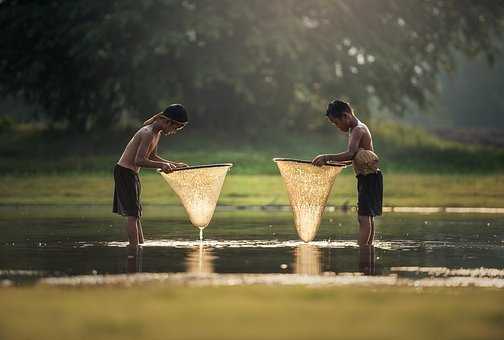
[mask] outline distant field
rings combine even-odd
[[[230,162],[234,163],[233,173],[243,175],[273,175],[278,173],[272,161],[272,157],[284,157],[310,159],[321,153],[334,153],[345,150],[347,136],[329,127],[326,131],[307,133],[292,131],[258,130],[257,135],[213,134],[209,131],[201,132],[189,129],[177,135],[162,138],[159,148],[159,154],[168,159],[184,161],[189,164],[200,164]],[[39,174],[105,173],[109,174],[126,144],[133,134],[135,130],[123,131],[115,130],[90,132],[86,134],[74,134],[59,131],[41,131],[29,127],[15,131],[0,134],[0,175]],[[504,149],[477,146],[472,143],[464,144],[442,139],[421,129],[390,122],[380,122],[372,125],[375,148],[381,158],[380,167],[387,172],[439,174],[498,174],[504,172]]]
[[[504,207],[504,150],[447,141],[420,129],[391,122],[382,121],[372,125],[376,149],[381,158],[380,164],[385,176],[385,191],[384,204],[395,206],[463,206]],[[29,125],[0,135],[0,204],[110,204],[112,193],[112,169],[124,147],[134,131],[114,130],[72,135],[67,132],[38,130]],[[260,130],[254,135],[205,134],[189,129],[177,135],[162,139],[159,149],[159,154],[168,159],[184,161],[190,164],[202,164],[230,162],[234,165],[226,181],[220,201],[221,204],[287,204],[287,197],[278,170],[272,160],[273,156],[309,159],[320,153],[333,153],[346,149],[346,136],[329,127],[325,132],[300,134],[293,131]],[[142,175],[144,204],[178,204],[176,197],[161,178],[151,170],[144,169]],[[336,181],[329,203],[355,205],[355,180],[351,169],[347,169]]]
[[[435,288],[427,289],[400,287],[380,287],[366,288],[344,287],[325,288],[254,286],[241,287],[192,287],[154,286],[74,289],[56,288],[1,288],[0,338],[13,340],[22,339],[107,339],[305,339],[504,339],[504,310],[502,306],[504,291],[496,289],[450,288]]]
[[[457,206],[504,207],[504,175],[443,175],[384,172],[384,204],[391,206]],[[91,204],[107,205],[111,204],[113,189],[112,174],[83,174],[21,176],[8,175],[0,177],[0,203],[5,204]],[[226,180],[219,204],[244,205],[288,204],[288,198],[280,175],[236,175],[232,170]],[[177,198],[162,177],[145,169],[141,176],[143,187],[143,203],[148,204],[180,204]],[[328,204],[340,205],[345,204],[354,205],[356,201],[356,181],[351,169],[347,169],[336,180]]]

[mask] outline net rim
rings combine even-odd
[[[178,172],[186,170],[200,169],[204,168],[223,167],[227,167],[231,168],[233,165],[233,163],[215,163],[217,164],[213,164],[197,165],[180,168],[177,168],[170,171],[170,173],[173,172]],[[164,172],[160,169],[157,169],[157,172],[161,173]]]
[[[273,161],[276,162],[286,161],[305,164],[311,164],[312,166],[312,162],[307,160],[303,160],[288,158],[273,158]],[[324,165],[330,166],[341,167],[346,167],[352,164],[351,163],[337,162],[329,162]]]

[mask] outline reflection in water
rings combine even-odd
[[[312,241],[316,236],[327,200],[335,179],[337,175],[341,172],[343,168],[339,166],[324,166],[320,167],[307,163],[296,161],[274,159],[277,165],[287,188],[289,200],[293,211],[295,226],[298,234],[301,239],[306,242]]]
[[[375,250],[374,246],[364,245],[359,247],[359,270],[360,272],[365,274],[366,275],[374,275],[376,274],[375,267]]]
[[[320,248],[310,244],[300,244],[295,248],[294,253],[294,273],[304,275],[320,275],[321,271],[321,252]]]
[[[177,195],[188,214],[191,222],[195,227],[200,228],[200,239],[202,239],[202,229],[208,226],[211,220],[227,173],[231,166],[231,164],[222,165],[199,167],[183,169],[168,173],[159,172]]]
[[[149,236],[143,247],[143,258],[134,252],[128,262],[128,242],[110,242],[120,237],[115,218],[110,220],[97,216],[82,219],[50,208],[44,207],[33,216],[29,208],[20,208],[16,218],[6,218],[12,212],[0,213],[0,283],[9,281],[13,284],[31,284],[42,278],[85,275],[102,281],[100,274],[112,275],[138,271],[159,274],[176,273],[175,277],[189,269],[194,271],[210,267],[205,264],[212,263],[214,274],[188,274],[189,278],[201,279],[233,273],[238,277],[249,274],[282,274],[288,272],[310,272],[301,264],[307,262],[302,249],[294,250],[305,243],[292,235],[292,220],[283,213],[269,216],[267,212],[229,214],[212,228],[212,239],[203,241],[204,251],[199,262],[199,244],[194,229],[179,223],[180,215],[163,213],[164,218],[149,219]],[[319,278],[320,282],[375,279],[377,275],[398,277],[394,281],[434,278],[438,284],[470,285],[473,279],[485,279],[485,285],[504,287],[504,246],[504,216],[452,216],[444,214],[424,215],[385,214],[384,220],[389,227],[384,230],[374,248],[360,248],[353,238],[354,232],[350,216],[334,214],[337,223],[318,235],[319,240],[308,243],[320,249],[321,275],[285,275],[277,280],[305,282]],[[203,260],[209,252],[208,246],[216,257],[213,261]],[[94,208],[81,207],[85,216],[90,216]],[[51,217],[41,218],[41,211],[47,209]],[[122,275],[130,280],[137,280],[138,275]],[[360,271],[371,276],[347,275]],[[172,227],[166,229],[166,221],[171,221]],[[192,250],[194,254],[190,262],[187,257]],[[280,268],[281,264],[288,264],[287,270]],[[277,234],[272,238],[272,226]]]
[[[192,248],[190,252],[186,258],[186,270],[188,273],[201,274],[205,274],[214,273],[214,267],[213,262],[216,257],[213,254],[213,249],[208,247],[204,247],[203,243],[200,243],[199,247]]]
[[[138,245],[129,245],[127,248],[127,272],[130,273],[135,273],[142,272],[143,258],[143,250],[142,246]]]

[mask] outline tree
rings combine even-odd
[[[122,111],[140,113],[157,110],[174,101],[184,102],[192,114],[194,125],[255,130],[268,125],[314,128],[318,125],[311,114],[323,110],[327,102],[336,96],[347,98],[361,111],[366,112],[369,98],[376,97],[384,107],[398,114],[404,113],[407,101],[424,107],[436,92],[436,74],[454,67],[454,50],[470,55],[484,54],[490,62],[499,53],[498,44],[503,26],[504,7],[499,1],[471,0],[310,0],[254,0],[198,0],[46,1],[4,0],[0,6],[0,90],[3,95],[21,95],[29,102],[42,106],[52,121],[68,121],[71,127],[82,129],[95,125],[110,126]]]

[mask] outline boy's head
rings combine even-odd
[[[168,106],[164,111],[157,114],[152,117],[144,122],[144,126],[154,123],[158,124],[163,133],[167,135],[173,134],[182,129],[188,122],[187,111],[182,105],[178,104],[173,104]]]
[[[349,104],[343,101],[339,100],[335,100],[330,102],[327,109],[326,114],[328,118],[333,124],[337,126],[337,128],[346,133],[351,127],[351,123],[353,119],[354,115],[353,110]]]
[[[186,124],[188,121],[187,112],[185,108],[180,104],[173,104],[169,106],[162,112],[163,116],[174,121],[182,124]]]

